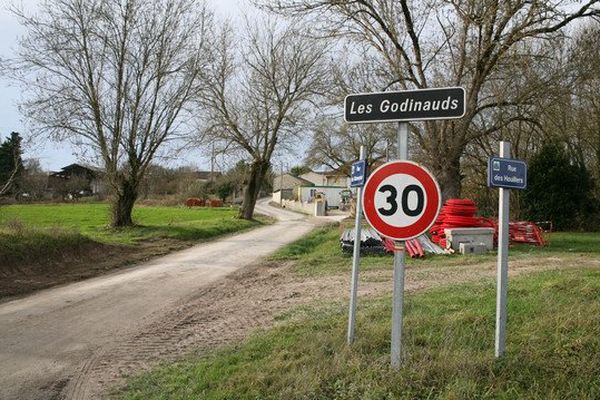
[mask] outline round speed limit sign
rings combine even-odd
[[[375,170],[366,182],[363,194],[364,213],[367,220],[374,229],[382,235],[398,241],[407,240],[418,236],[427,231],[437,218],[441,205],[441,194],[438,183],[431,173],[417,163],[406,161],[393,161],[385,164]]]

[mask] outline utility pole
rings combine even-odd
[[[211,161],[210,180],[212,182],[214,182],[214,172],[215,154],[215,145],[213,141],[212,145],[211,156]]]
[[[284,166],[283,162],[281,162],[280,171],[280,206],[284,205],[283,204],[283,176]]]

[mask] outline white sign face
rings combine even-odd
[[[425,191],[424,187],[415,177],[405,174],[395,174],[387,177],[379,184],[375,196],[375,207],[381,219],[391,226],[400,227],[406,227],[412,225],[418,221],[422,215],[427,205],[427,200],[424,195]]]

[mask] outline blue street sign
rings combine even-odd
[[[519,160],[496,157],[490,157],[488,161],[488,186],[494,188],[520,189],[521,190],[527,188],[527,165],[525,161]]]
[[[351,179],[350,187],[360,187],[364,186],[366,175],[366,164],[365,160],[359,160],[352,164]]]

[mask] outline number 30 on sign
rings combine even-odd
[[[363,194],[364,212],[366,218],[370,225],[382,235],[398,241],[407,240],[419,236],[427,231],[437,218],[441,205],[441,195],[438,183],[429,171],[418,164],[408,161],[394,161],[385,164],[374,171],[367,181]]]

